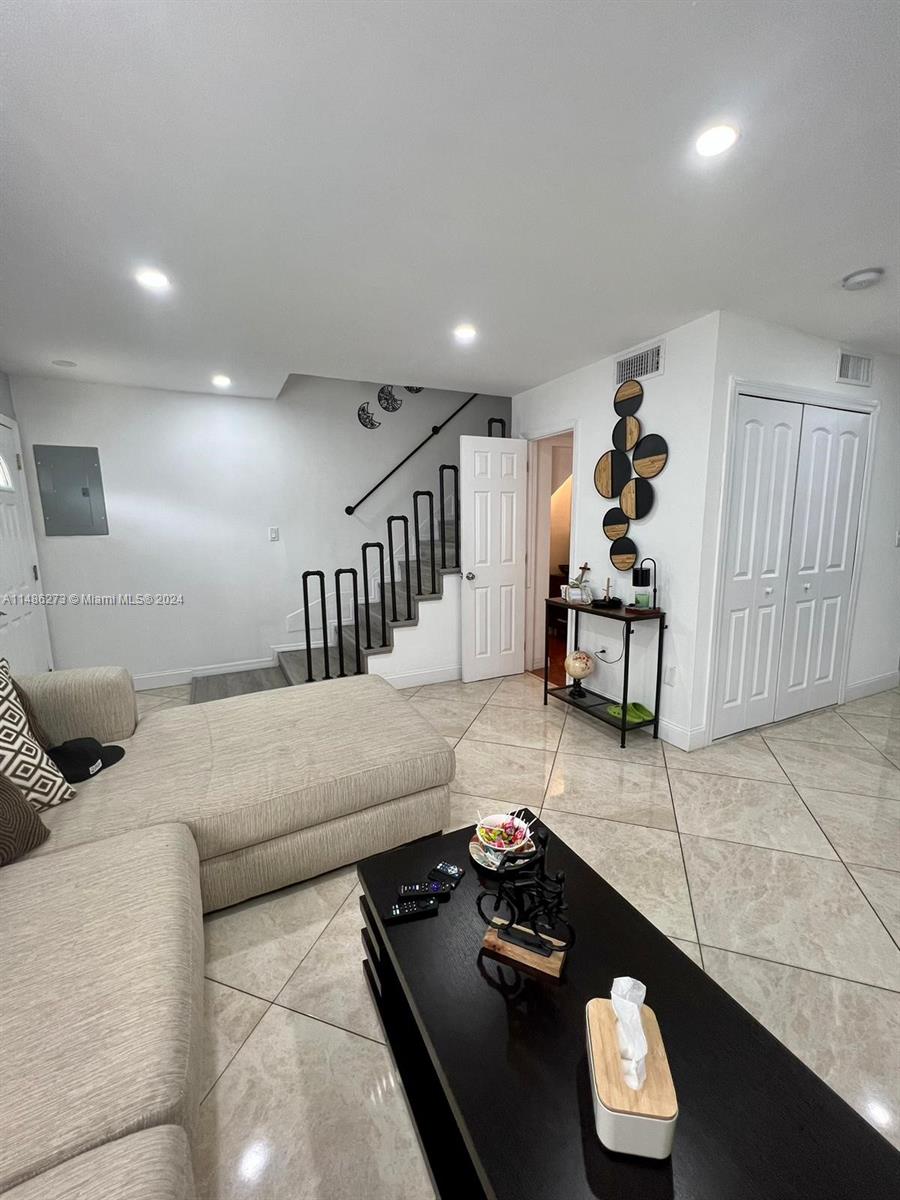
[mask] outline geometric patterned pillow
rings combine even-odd
[[[16,786],[0,775],[0,867],[17,860],[29,851],[45,842],[51,833]]]
[[[14,688],[6,659],[0,659],[0,774],[16,785],[37,812],[53,807],[73,798],[76,793],[65,780],[59,770],[34,739],[25,713]]]

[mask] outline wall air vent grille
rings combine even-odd
[[[837,376],[837,382],[859,386],[872,386],[873,361],[871,358],[841,350],[840,355]]]
[[[618,360],[616,366],[616,385],[630,379],[639,379],[661,374],[664,366],[664,342],[660,341],[646,346],[637,350]]]

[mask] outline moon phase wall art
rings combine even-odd
[[[395,395],[392,385],[383,385],[378,392],[378,403],[384,411],[391,413],[398,411],[401,407],[403,402],[402,398]]]
[[[596,463],[594,481],[597,492],[606,499],[618,499],[620,506],[609,508],[603,518],[603,532],[610,541],[609,560],[618,571],[629,571],[638,559],[638,549],[629,534],[632,522],[646,517],[652,510],[655,500],[654,487],[648,481],[661,473],[668,461],[668,446],[664,438],[654,433],[643,433],[641,421],[635,415],[642,405],[644,394],[643,386],[638,380],[630,379],[620,384],[614,395],[613,408],[618,418],[612,431],[613,449],[605,452]]]
[[[397,395],[394,385],[382,385],[377,392],[377,401],[382,410],[388,413],[395,413],[402,407],[403,398]],[[359,423],[366,429],[373,430],[380,428],[382,423],[371,413],[368,402],[358,406],[357,415]],[[411,395],[419,395],[424,389],[420,387],[408,386],[404,385],[404,390]]]
[[[375,419],[374,415],[369,410],[369,404],[367,402],[358,406],[358,419],[361,425],[368,429],[373,430],[381,427],[381,422]]]

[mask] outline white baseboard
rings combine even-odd
[[[430,684],[458,680],[461,676],[461,670],[459,664],[443,667],[397,674],[384,673],[382,677],[398,689],[423,686]]]
[[[659,731],[660,738],[675,747],[688,752],[702,748],[709,744],[709,737],[705,726],[690,729],[660,718]]]
[[[900,670],[895,670],[886,674],[868,678],[856,683],[848,683],[845,688],[844,702],[861,699],[886,690],[900,686]]]
[[[203,676],[223,674],[239,671],[269,668],[276,665],[275,655],[263,659],[236,661],[227,663],[173,669],[155,673],[134,675],[134,686],[137,691],[189,684],[194,676]]]

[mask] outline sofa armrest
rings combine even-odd
[[[132,677],[124,667],[97,667],[91,668],[63,670],[16,678],[16,682],[29,699],[52,747],[72,738],[92,737],[103,743],[116,742],[132,737],[137,724],[137,707]]]

